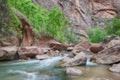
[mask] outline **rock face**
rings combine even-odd
[[[112,64],[118,62],[120,62],[120,44],[118,44],[116,45],[111,47],[103,50],[104,51],[99,52],[97,56],[97,62],[103,64]]]
[[[0,45],[1,47],[10,46],[18,46],[19,44],[19,39],[15,36],[8,36],[10,37],[5,37],[0,39]]]
[[[120,63],[118,64],[112,64],[114,65],[110,68],[108,69],[113,72],[117,72],[120,73]]]
[[[81,70],[76,68],[72,68],[72,66],[70,69],[70,67],[66,69],[66,74],[72,76],[81,76],[83,74]]]
[[[64,44],[54,40],[50,40],[49,42],[48,40],[48,45],[52,50],[65,51],[67,50],[67,45]]]
[[[13,46],[9,46],[11,47],[4,47],[0,48],[0,60],[13,60],[15,55],[17,51],[17,47]]]
[[[54,6],[56,6],[60,8],[63,12],[66,18],[67,17],[70,21],[70,27],[71,25],[73,26],[72,31],[74,31],[75,34],[82,36],[86,36],[87,35],[83,34],[86,30],[92,26],[98,26],[102,28],[106,27],[105,26],[103,18],[104,19],[110,19],[117,15],[117,13],[118,15],[120,11],[119,4],[120,6],[120,2],[119,0],[115,1],[117,0],[33,0],[31,1],[36,2],[40,5],[49,10]]]

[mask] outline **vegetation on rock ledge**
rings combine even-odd
[[[96,43],[100,42],[106,37],[110,35],[116,35],[120,36],[120,19],[117,17],[113,18],[114,19],[110,22],[107,22],[106,24],[106,28],[104,29],[96,28],[92,29],[94,28],[89,29],[87,33],[88,33],[89,39],[90,41]]]
[[[46,35],[46,34],[57,39],[58,40],[63,41],[67,41],[67,38],[65,36],[65,32],[67,29],[66,27],[68,23],[68,21],[64,16],[62,12],[62,10],[61,12],[58,8],[54,7],[49,11],[43,8],[35,3],[33,3],[29,0],[22,0],[24,1],[18,0],[19,1],[13,0],[9,0],[9,3],[11,7],[16,9],[20,11],[23,15],[25,15],[32,24],[34,32],[35,32],[37,37],[44,34]],[[15,19],[14,21],[16,21]]]

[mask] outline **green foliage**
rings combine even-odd
[[[66,37],[68,41],[68,43],[72,43],[77,44],[80,40],[78,36],[73,33],[67,32],[66,33]]]
[[[90,29],[89,29],[87,33],[88,33],[89,39],[90,41],[96,43],[100,42],[107,36],[106,31],[99,28],[93,28],[95,29],[92,28]]]
[[[106,30],[109,35],[113,34],[118,35],[120,35],[120,19],[117,17],[115,17],[111,23],[107,23],[107,25]]]
[[[45,34],[41,32],[45,32],[46,33],[47,31],[49,35],[61,41],[67,41],[67,40],[65,36],[65,31],[67,30],[66,27],[68,23],[68,20],[65,18],[63,14],[59,9],[54,7],[49,11],[36,4],[31,2],[31,0],[16,0],[18,1],[14,0],[9,0],[10,5],[18,10],[25,15],[32,24],[33,25],[33,29],[36,34],[37,38],[40,34],[40,33]]]
[[[0,0],[0,6],[1,4],[0,9],[0,21],[1,19],[0,24],[0,37],[13,35],[14,34],[18,34],[19,32],[18,30],[18,33],[15,29],[15,26],[19,26],[17,25],[21,24],[16,22],[20,20],[17,20],[13,14],[12,10],[11,9],[8,1],[10,0]]]
[[[64,18],[64,17],[63,13],[58,9],[59,8],[53,7],[50,11],[48,15],[48,20],[47,18],[46,26],[45,26],[47,31],[51,34],[51,36],[55,37],[59,40],[64,41],[68,40],[65,38],[65,31],[67,31],[67,28],[66,27],[68,23],[68,20]]]

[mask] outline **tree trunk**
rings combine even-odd
[[[14,11],[17,16],[21,22],[22,24],[22,39],[21,46],[31,46],[32,42],[33,44],[34,39],[34,35],[32,29],[32,27],[26,17],[21,13],[15,9],[14,10]]]

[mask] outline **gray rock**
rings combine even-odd
[[[111,47],[103,50],[104,51],[99,52],[96,58],[98,63],[105,64],[113,64],[120,61],[120,44],[118,44],[116,45]]]
[[[66,69],[66,74],[72,76],[80,76],[84,73],[79,69],[75,68],[70,68],[70,67]]]
[[[61,60],[63,64],[60,65],[63,67],[70,66],[74,66],[82,64],[85,64],[86,60],[86,56],[85,53],[82,52],[78,53],[75,57],[71,58],[67,57],[62,60]]]
[[[108,69],[113,72],[117,72],[120,73],[120,63],[118,64],[112,64],[114,65],[110,68]]]

